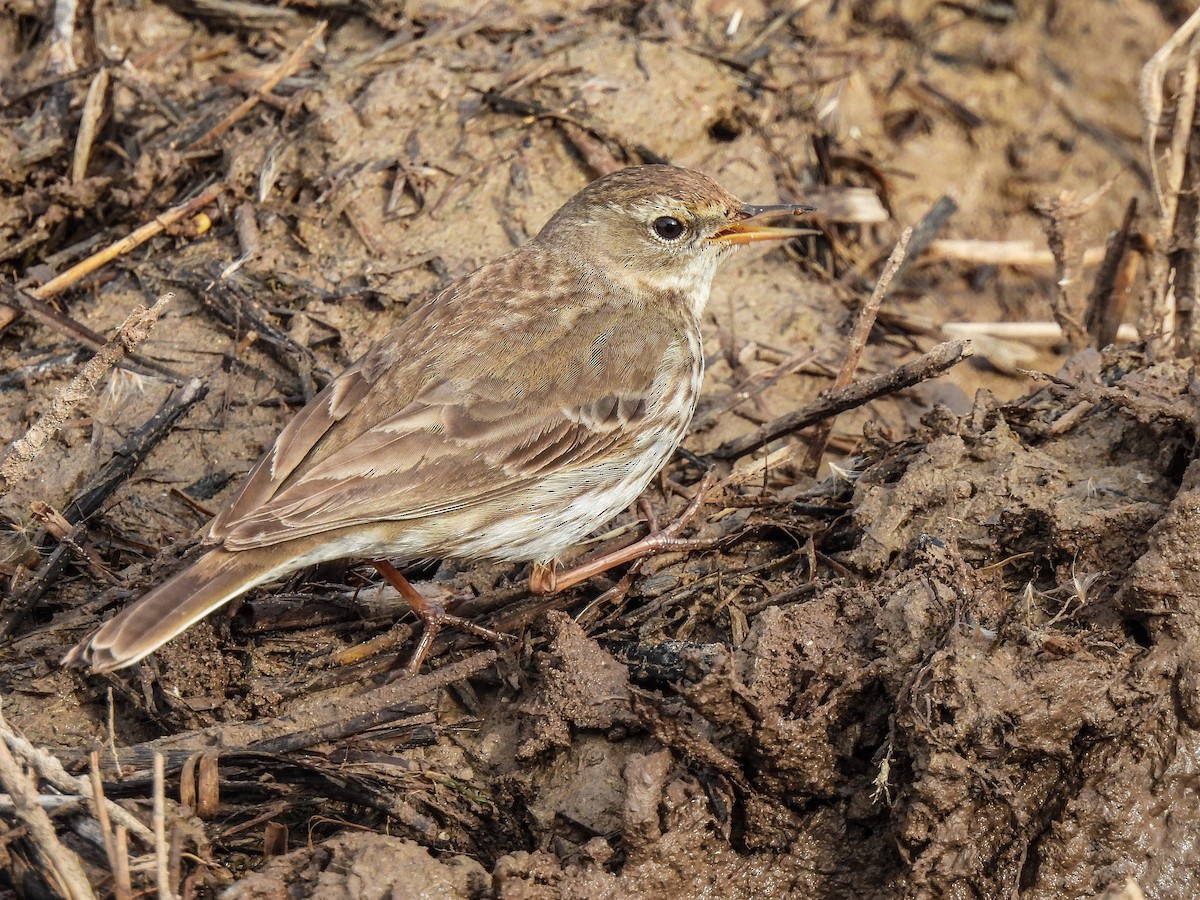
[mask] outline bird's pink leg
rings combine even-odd
[[[439,602],[428,599],[418,592],[402,574],[388,560],[374,560],[371,564],[398,592],[423,624],[423,630],[418,644],[405,668],[411,675],[417,672],[440,630],[447,626],[452,626],[495,642],[502,643],[508,640],[507,636],[476,624],[464,618],[447,613]]]
[[[643,539],[623,548],[613,551],[581,565],[559,572],[549,565],[541,564],[535,566],[529,581],[530,592],[536,594],[550,594],[563,591],[621,564],[665,552],[711,548],[711,540],[682,539],[677,536],[702,508],[707,494],[715,482],[715,474],[710,470],[697,487],[695,495],[679,518],[667,527],[660,530],[655,529]]]

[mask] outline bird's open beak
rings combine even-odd
[[[708,240],[724,245],[735,245],[758,241],[783,239],[816,233],[812,229],[776,227],[759,224],[759,220],[769,217],[789,215],[799,215],[814,211],[815,207],[800,205],[777,205],[763,206],[743,205],[739,210],[739,217],[713,234]]]

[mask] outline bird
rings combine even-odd
[[[592,181],[565,203],[532,239],[454,282],[388,332],[295,414],[208,527],[203,555],[100,626],[68,653],[62,662],[105,673],[133,665],[218,608],[256,587],[318,563],[343,559],[368,559],[397,589],[425,624],[422,647],[447,622],[498,637],[448,614],[409,585],[390,560],[454,559],[534,564],[530,589],[549,594],[579,580],[557,577],[560,556],[633,503],[683,440],[696,407],[705,368],[700,323],[718,267],[738,245],[791,238],[811,230],[765,225],[762,220],[812,211],[803,205],[748,206],[703,173],[677,166],[649,165],[623,168]]]

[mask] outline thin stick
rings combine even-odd
[[[26,826],[31,840],[46,865],[46,869],[56,888],[71,900],[84,900],[95,897],[78,856],[60,843],[48,814],[39,805],[36,787],[26,776],[5,742],[0,739],[0,784],[12,799],[16,815]]]
[[[175,426],[192,407],[206,396],[207,389],[199,378],[193,378],[171,394],[153,414],[113,451],[112,458],[96,472],[65,508],[64,516],[72,524],[84,521],[97,511],[118,487]]]
[[[127,880],[123,885],[117,876],[122,867],[121,852],[112,829],[105,800],[99,768],[99,753],[93,750],[89,758],[89,781],[93,792],[92,807],[101,831],[105,851],[114,880],[114,892],[119,900],[127,900],[131,895],[131,887]],[[126,841],[124,868],[125,876],[128,880],[127,838]]]
[[[1183,159],[1182,176],[1178,191],[1167,259],[1173,274],[1173,295],[1175,306],[1175,355],[1182,359],[1193,359],[1200,347],[1200,241],[1200,131],[1193,128],[1179,151]],[[1196,104],[1196,113],[1200,115],[1200,104]]]
[[[1037,267],[1052,268],[1055,264],[1054,254],[1048,250],[1037,248],[1032,241],[1019,240],[999,241],[964,239],[938,239],[931,243],[923,259],[930,260],[948,260],[979,265],[1001,265],[1019,267]],[[1105,247],[1089,247],[1083,252],[1082,263],[1083,267],[1092,267],[1101,262],[1105,254]]]
[[[1088,346],[1088,336],[1080,316],[1081,306],[1075,302],[1073,289],[1078,280],[1080,256],[1075,245],[1078,237],[1078,219],[1086,210],[1086,204],[1078,202],[1070,192],[1064,191],[1057,197],[1035,204],[1035,211],[1040,215],[1050,248],[1055,260],[1055,290],[1049,297],[1054,318],[1061,326],[1069,347],[1076,352]]]
[[[80,796],[74,795],[64,795],[56,793],[38,793],[37,797],[38,805],[52,814],[67,809],[77,812],[82,805]],[[0,812],[11,813],[15,810],[15,806],[11,798],[7,793],[0,792]],[[87,839],[94,843],[92,836],[88,834]],[[6,838],[10,837],[6,834]]]
[[[901,283],[910,268],[928,248],[958,210],[958,205],[948,196],[942,195],[912,228],[906,252],[900,261],[892,277],[892,284],[888,284],[884,299],[889,295],[893,286]]]
[[[52,399],[50,407],[35,423],[22,438],[15,442],[0,467],[0,497],[10,491],[23,476],[30,463],[43,449],[78,403],[92,395],[98,383],[126,353],[131,351],[148,337],[166,303],[175,295],[168,291],[149,310],[139,305],[120,326],[116,336],[82,367],[78,375]]]
[[[128,832],[124,825],[117,825],[115,836],[115,851],[116,855],[112,874],[114,893],[118,900],[131,900],[133,895],[129,863],[128,840]]]
[[[164,758],[161,753],[155,752],[153,759],[153,826],[155,841],[155,855],[157,892],[159,900],[174,900],[175,895],[169,883],[169,872],[165,822],[165,769]]]
[[[1177,328],[1173,268],[1166,257],[1172,246],[1187,154],[1187,147],[1193,127],[1196,94],[1200,84],[1197,37],[1200,32],[1200,8],[1159,48],[1143,68],[1139,84],[1139,98],[1143,119],[1145,149],[1158,216],[1157,229],[1145,238],[1149,251],[1145,256],[1147,290],[1139,320],[1151,358],[1158,358],[1177,351]],[[1163,163],[1165,175],[1160,174],[1160,158],[1156,147],[1164,105],[1164,81],[1168,65],[1175,53],[1188,42],[1191,46],[1175,94],[1175,115],[1169,150]]]
[[[1093,346],[1100,349],[1115,341],[1125,312],[1130,284],[1137,265],[1137,255],[1128,253],[1135,232],[1138,214],[1137,198],[1132,198],[1128,203],[1121,227],[1114,232],[1109,239],[1104,258],[1094,278],[1084,315],[1084,322]]]
[[[318,743],[337,742],[379,726],[418,715],[427,711],[426,707],[409,703],[402,703],[393,706],[379,708],[341,721],[325,723],[319,726],[250,745],[246,750],[257,753],[280,754],[308,748]]]
[[[86,177],[87,168],[98,127],[103,114],[109,81],[109,70],[105,67],[98,71],[91,82],[84,104],[73,157],[71,175],[71,183],[78,183]]]
[[[115,710],[113,690],[110,684],[106,691],[106,745],[112,759],[118,778],[122,778],[124,774],[116,747],[115,738]]]
[[[30,502],[30,511],[49,537],[61,544],[65,544],[74,555],[85,564],[96,578],[111,585],[123,584],[103,563],[95,553],[81,542],[88,528],[84,522],[73,525],[65,519],[61,513],[49,504],[39,500]]]
[[[1174,121],[1169,147],[1166,153],[1165,165],[1167,169],[1162,223],[1168,225],[1175,220],[1177,206],[1181,199],[1181,194],[1186,190],[1183,183],[1189,144],[1194,132],[1196,99],[1200,85],[1200,62],[1197,58],[1197,37],[1193,36],[1187,59],[1179,76],[1181,85],[1175,90]],[[1154,161],[1150,159],[1149,164],[1153,166]]]
[[[77,66],[73,56],[72,43],[75,30],[76,9],[77,5],[76,0],[56,0],[54,7],[52,38],[50,50],[51,69],[58,75],[68,74],[75,71]]]
[[[832,387],[834,391],[844,388],[852,382],[857,371],[861,357],[883,301],[890,293],[895,277],[908,258],[908,248],[913,235],[912,228],[905,228],[901,234],[870,297],[860,310],[851,333],[844,361]],[[823,422],[808,447],[802,467],[805,471],[815,474],[826,448],[834,423],[834,417]]]
[[[41,778],[60,791],[70,794],[78,794],[89,800],[96,800],[89,778],[73,776],[66,772],[61,762],[53,755],[32,745],[28,740],[14,732],[0,714],[0,743],[4,743],[12,753],[21,759],[24,764],[33,768]],[[153,837],[151,830],[124,808],[102,796],[99,801],[105,805],[110,820],[132,832],[147,846],[151,845]]]
[[[352,697],[338,697],[302,713],[289,713],[276,718],[249,723],[223,724],[156,739],[145,744],[119,749],[126,764],[140,768],[148,765],[151,754],[168,754],[173,772],[178,771],[198,746],[220,746],[225,753],[279,739],[292,749],[303,749],[299,734],[310,734],[314,741],[322,740],[329,723],[346,721],[379,709],[392,709],[408,703],[425,702],[444,686],[476,674],[494,663],[496,652],[484,651],[435,670],[389,684]]]
[[[1174,216],[1167,216],[1167,201],[1164,194],[1156,162],[1156,148],[1159,125],[1163,110],[1163,84],[1165,71],[1170,58],[1184,43],[1189,42],[1200,29],[1200,9],[1197,9],[1159,49],[1143,67],[1139,82],[1139,96],[1143,119],[1145,149],[1152,178],[1154,194],[1160,216],[1169,221]]]
[[[786,434],[804,428],[828,418],[936,376],[974,354],[970,341],[958,340],[940,344],[916,359],[889,371],[838,390],[823,392],[815,402],[765,424],[753,432],[720,445],[712,455],[719,459],[735,459],[761,448],[771,441]]]
[[[225,189],[223,182],[211,185],[194,198],[161,214],[128,235],[82,261],[29,293],[38,300],[45,300],[57,294],[114,259],[127,253],[213,202]]]
[[[294,73],[308,52],[324,33],[328,22],[322,21],[309,33],[301,43],[272,73],[257,90],[215,126],[191,144],[191,149],[198,148],[221,136],[252,109],[284,79]]]
[[[103,336],[53,308],[49,303],[38,300],[19,288],[0,284],[0,332],[12,321],[24,314],[57,331],[64,336],[94,351],[100,350],[107,342]],[[120,368],[150,377],[163,378],[177,385],[182,384],[185,380],[172,369],[152,359],[143,358],[135,354],[119,363]]]
[[[940,330],[947,338],[956,339],[987,338],[1018,342],[1037,347],[1051,347],[1063,343],[1064,337],[1060,324],[1052,321],[1029,321],[1025,322],[945,322]],[[1121,324],[1115,335],[1115,339],[1125,342],[1133,342],[1139,340],[1139,333],[1135,327],[1129,324]]]
[[[834,385],[834,390],[842,389],[850,384],[858,367],[865,345],[882,304],[892,291],[894,286],[900,283],[916,258],[922,255],[959,208],[948,195],[943,195],[932,206],[915,226],[903,231],[886,264],[867,303],[863,306],[855,325],[844,362]],[[826,449],[834,424],[836,413],[823,423],[809,442],[802,468],[815,475]]]

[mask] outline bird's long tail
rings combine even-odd
[[[251,550],[232,552],[218,549],[211,551],[191,565],[139,599],[74,647],[62,661],[67,665],[90,665],[93,672],[109,672],[132,665],[154,651],[211,612],[248,590],[296,567],[267,550]]]

